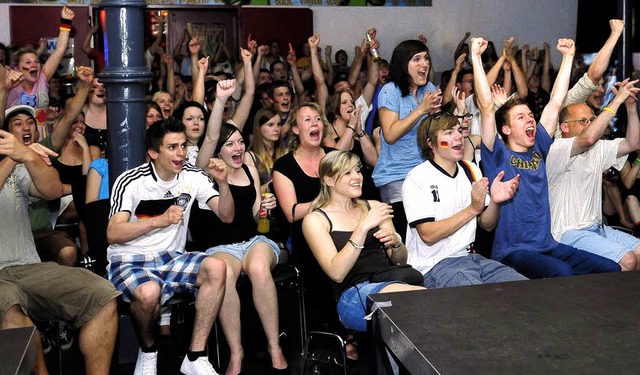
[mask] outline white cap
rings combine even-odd
[[[30,115],[35,118],[35,110],[32,106],[26,105],[17,105],[9,108],[5,110],[5,118],[7,118],[10,116],[15,112],[20,111],[25,111],[29,112]]]

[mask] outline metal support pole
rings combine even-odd
[[[144,138],[145,132],[145,95],[147,84],[151,81],[152,76],[144,61],[144,11],[147,3],[143,0],[101,0],[100,7],[106,9],[106,21],[103,26],[106,38],[107,66],[98,76],[99,80],[105,84],[107,93],[107,127],[110,187],[121,173],[145,162]]]
[[[619,68],[618,79],[630,78],[633,70],[632,59],[632,30],[633,26],[631,0],[618,0],[618,17],[624,21],[625,27],[622,36],[622,47],[619,56],[621,70]]]

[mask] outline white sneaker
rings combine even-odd
[[[187,356],[185,356],[180,369],[181,373],[187,375],[218,375],[211,364],[208,360],[206,356],[199,357],[193,362],[189,360]]]
[[[139,349],[134,375],[157,375],[157,360],[158,352],[146,353]]]

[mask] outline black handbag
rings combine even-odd
[[[373,283],[376,282],[400,281],[412,285],[417,285],[422,286],[424,282],[424,278],[422,274],[408,264],[402,265],[392,265],[384,270],[371,275],[369,281]]]

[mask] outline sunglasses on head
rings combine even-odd
[[[443,116],[447,115],[451,116],[451,114],[447,112],[441,111],[432,114],[427,117],[428,124],[427,125],[426,132],[427,138],[429,133],[431,125],[434,120],[440,120]]]

